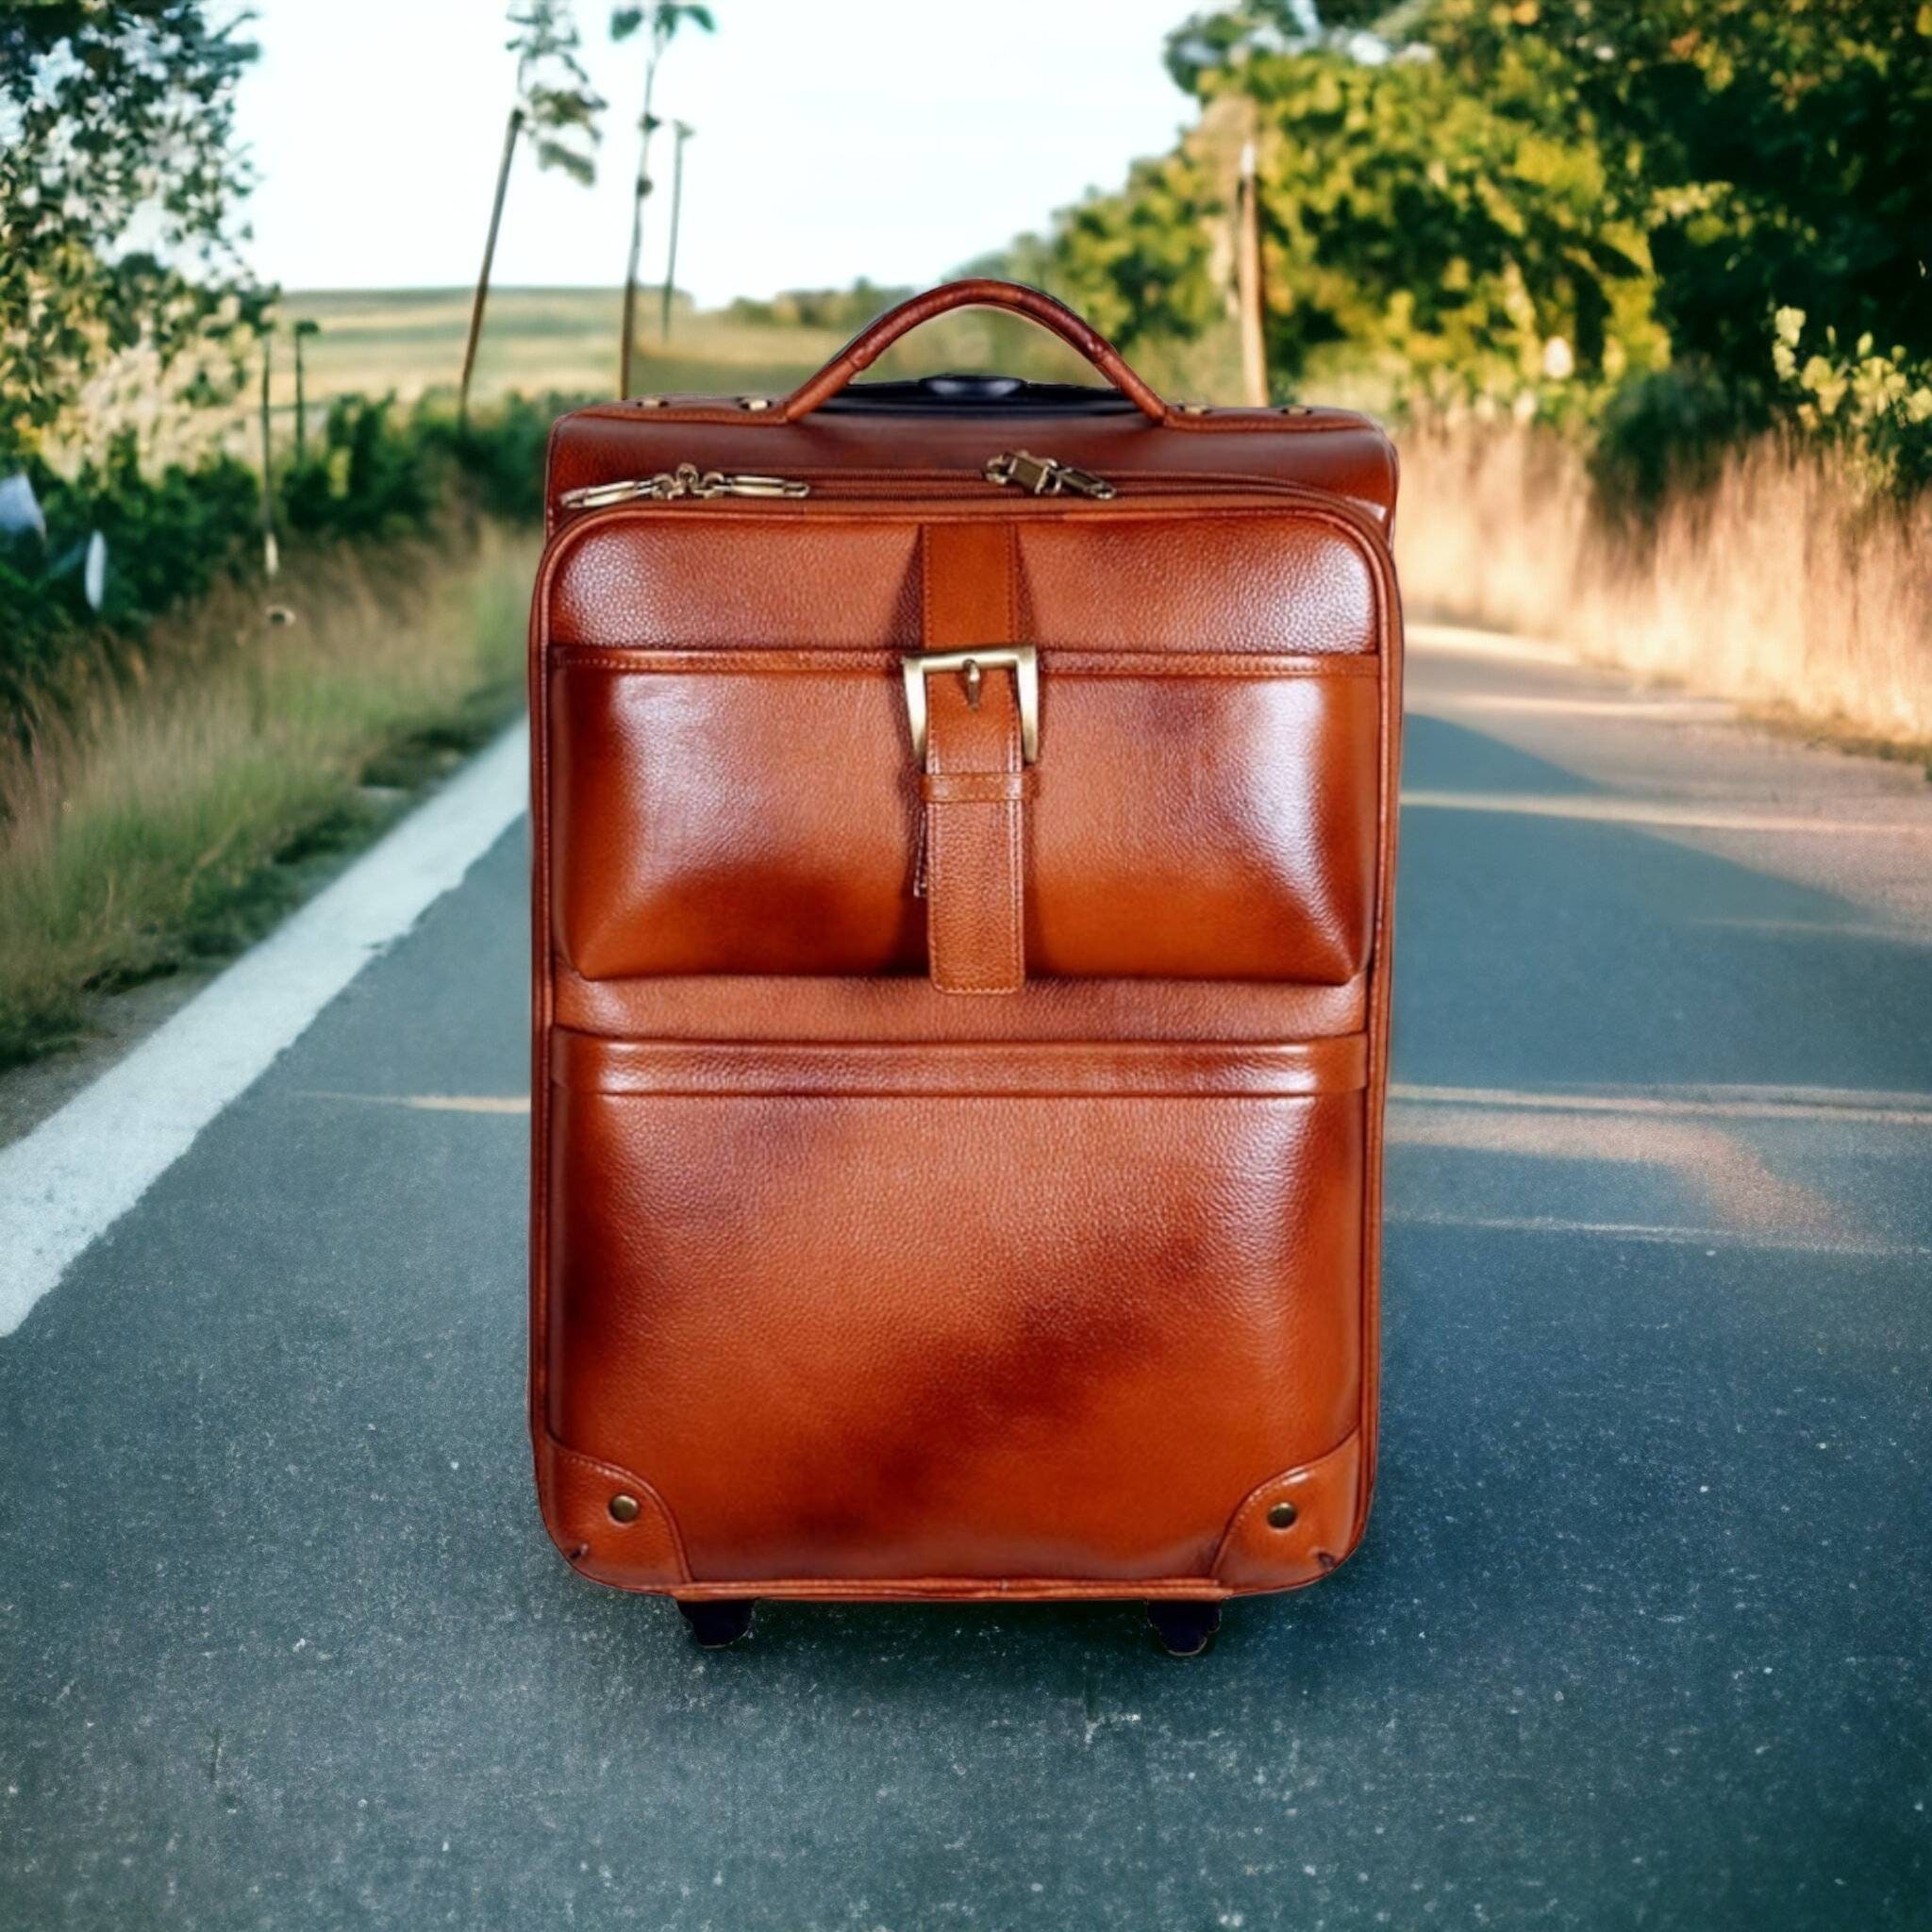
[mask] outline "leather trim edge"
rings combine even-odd
[[[1209,1566],[1215,1579],[1233,1591],[1277,1591],[1301,1587],[1331,1574],[1357,1547],[1366,1513],[1359,1506],[1363,1472],[1362,1433],[1357,1429],[1324,1456],[1271,1476],[1252,1490],[1231,1516]],[[1283,1504],[1293,1507],[1293,1521],[1284,1528],[1271,1525],[1268,1513]]]
[[[691,1582],[690,1567],[675,1519],[656,1488],[633,1472],[566,1447],[545,1429],[534,1435],[540,1504],[545,1526],[565,1559],[582,1574],[603,1583],[634,1589],[665,1590]],[[640,1507],[636,1518],[626,1524],[611,1517],[609,1500],[620,1493],[635,1498]]]

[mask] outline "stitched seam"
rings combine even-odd
[[[697,647],[649,644],[562,643],[550,648],[548,667],[557,672],[582,671],[662,675],[874,675],[899,672],[902,654],[885,649],[835,647],[808,650],[737,646]],[[1273,653],[1182,653],[1153,649],[1098,653],[1054,647],[1050,658],[1056,677],[1228,678],[1255,681],[1371,678],[1380,675],[1381,657],[1374,652],[1335,653],[1322,658]]]
[[[776,1592],[809,1592],[855,1598],[966,1594],[991,1596],[1011,1592],[1045,1592],[1069,1598],[1112,1601],[1130,1599],[1151,1591],[1189,1591],[1208,1596],[1237,1594],[1241,1587],[1225,1586],[1210,1574],[1169,1574],[1159,1575],[1095,1578],[1074,1575],[1015,1576],[948,1575],[864,1577],[826,1576],[793,1576],[708,1582],[691,1579],[691,1596],[760,1596]]]

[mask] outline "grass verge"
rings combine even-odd
[[[90,676],[32,752],[0,751],[0,1068],[34,1058],[79,1038],[95,997],[236,952],[272,925],[347,850],[367,841],[401,808],[408,791],[484,741],[514,713],[521,698],[526,598],[537,541],[487,527],[445,542],[311,558],[275,586],[272,605],[258,589],[226,588],[157,635],[144,657],[147,674],[131,682]]]
[[[1397,542],[1407,601],[1416,613],[1564,641],[1587,657],[1739,702],[1772,719],[1859,749],[1922,757],[1932,744],[1932,504],[1876,505],[1834,456],[1767,441],[1725,457],[1709,489],[1671,496],[1644,531],[1619,530],[1598,514],[1580,454],[1560,440],[1515,425],[1470,423],[1411,430],[1402,438],[1405,489]]]

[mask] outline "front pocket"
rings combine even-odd
[[[926,913],[917,893],[920,805],[895,656],[874,652],[560,650],[552,655],[549,716],[555,943],[585,979],[702,974],[874,974],[924,970]],[[1342,985],[1361,971],[1369,955],[1377,829],[1380,664],[1373,657],[1043,651],[1041,752],[1025,817],[1025,962],[1033,976],[1249,980]]]
[[[1359,1036],[1279,1046],[1025,1044],[719,1046],[555,1038],[549,1186],[547,1330],[553,1432],[573,1449],[639,1473],[665,1499],[697,1581],[956,1576],[1139,1579],[1204,1575],[1232,1510],[1258,1481],[1325,1453],[1357,1426],[1361,1365],[1364,1043]]]

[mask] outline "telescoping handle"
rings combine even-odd
[[[963,307],[991,308],[1024,316],[1045,327],[1076,351],[1149,418],[1158,423],[1168,421],[1169,411],[1161,397],[1131,369],[1116,349],[1069,308],[1044,292],[1025,286],[989,278],[970,278],[947,284],[902,303],[869,325],[841,352],[783,401],[776,413],[784,421],[798,421],[829,400],[904,335],[939,315]]]

